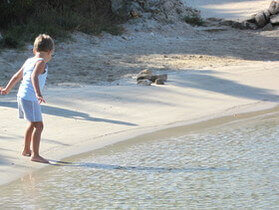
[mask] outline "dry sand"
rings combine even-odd
[[[267,0],[238,0],[240,1],[232,0],[183,0],[187,6],[191,6],[191,7],[199,9],[202,13],[202,16],[206,18],[215,17],[219,18],[223,18],[233,20],[241,20],[248,17],[252,14],[268,8],[270,4],[271,1]]]
[[[147,25],[126,25],[127,32],[122,36],[117,37],[105,34],[100,37],[94,37],[78,33],[73,34],[74,42],[58,44],[55,58],[50,64],[50,72],[45,95],[47,102],[43,107],[45,126],[41,147],[41,154],[47,158],[56,160],[84,152],[145,133],[168,127],[192,123],[229,115],[237,117],[239,113],[266,109],[278,106],[279,96],[278,72],[279,56],[279,29],[267,32],[257,31],[241,31],[229,28],[224,28],[220,31],[206,28],[193,28],[185,24],[161,25],[147,23]],[[16,89],[10,96],[0,97],[0,117],[1,121],[0,134],[0,184],[4,184],[46,165],[34,163],[27,158],[20,155],[23,144],[23,135],[26,124],[23,120],[16,120],[17,112],[15,99]],[[28,50],[20,51],[6,50],[0,54],[0,85],[4,85],[13,73],[31,53],[31,46]],[[236,11],[245,11],[253,13],[255,8],[262,8],[263,1],[219,1],[215,0],[215,8],[211,3],[211,9],[201,1],[198,7],[205,6],[205,14],[214,11],[213,15],[219,17],[216,11],[223,7],[222,13],[227,15],[228,19],[231,12],[227,11],[225,5],[232,4]],[[135,85],[135,74],[146,67],[157,73],[169,73],[169,81],[163,86],[140,87]],[[247,3],[251,3],[254,9],[247,9]]]

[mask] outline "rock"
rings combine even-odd
[[[124,18],[129,19],[133,19],[137,18],[142,17],[142,19],[152,19],[156,20],[160,22],[173,22],[182,21],[185,16],[190,16],[194,14],[199,14],[199,11],[189,7],[185,6],[182,0],[111,0],[111,9],[113,13]]]
[[[155,84],[160,85],[164,85],[165,80],[163,79],[158,78],[158,79],[155,80]]]
[[[248,18],[243,21],[244,23],[245,21],[251,23],[255,23],[256,22],[255,19],[256,14],[251,15],[249,18]]]
[[[249,29],[256,29],[259,27],[263,27],[263,30],[266,31],[271,30],[274,28],[273,25],[279,24],[279,0],[273,0],[270,5],[269,8],[269,9],[262,11],[254,15],[242,22],[243,27]]]
[[[279,24],[279,14],[275,15],[272,15],[270,18],[270,23],[274,25],[275,25]]]
[[[130,12],[131,17],[134,18],[138,18],[142,15],[137,12],[138,11],[133,10]]]
[[[279,0],[273,0],[270,5],[268,11],[269,9],[270,14],[273,15],[278,14],[279,12]]]
[[[121,38],[128,41],[131,40],[126,36],[122,36]]]
[[[152,82],[150,80],[146,79],[141,79],[143,80],[138,80],[137,83],[138,85],[145,86],[150,86]]]
[[[255,20],[258,26],[262,27],[266,25],[267,23],[267,22],[264,12],[262,12],[264,11],[257,13],[255,17]]]
[[[156,83],[157,85],[156,80],[158,80],[158,84],[160,84],[166,82],[168,78],[168,75],[166,74],[158,75],[154,75],[153,76],[152,71],[145,69],[146,70],[142,70],[137,76],[138,85],[139,83],[144,83],[145,85],[145,81],[148,80],[152,83]]]
[[[167,80],[167,74],[162,74],[164,75],[152,75],[151,80],[153,82],[154,82],[158,79],[162,79],[165,83]]]
[[[159,80],[160,79],[164,79],[162,80],[167,81],[168,77],[168,75],[166,74],[161,74],[163,75],[158,75]]]
[[[154,83],[156,81],[157,77],[157,75],[152,75],[150,80]]]
[[[264,26],[262,30],[265,31],[270,31],[274,28],[273,27],[271,23],[269,23],[265,26]]]
[[[271,14],[269,11],[270,10],[264,10],[263,12],[265,16],[267,22],[269,22]]]
[[[153,77],[152,72],[152,71],[145,69],[146,70],[142,70],[137,76],[137,81],[147,79],[151,81],[152,79],[152,75]]]
[[[128,18],[126,19],[133,17],[133,18],[138,17],[140,17],[142,12],[143,12],[142,8],[139,3],[135,1],[119,0],[111,0],[111,8],[113,13],[118,15],[124,18]]]
[[[243,21],[242,23],[244,28],[249,29],[255,30],[259,27],[254,23],[252,23],[247,21]]]
[[[137,79],[137,81],[147,79],[151,81],[152,81],[152,75],[148,74],[138,74]]]

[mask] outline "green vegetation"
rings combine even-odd
[[[98,35],[103,31],[116,35],[123,33],[123,28],[118,24],[125,21],[112,13],[111,8],[110,1],[98,0],[0,0],[0,31],[3,37],[3,38],[0,42],[0,47],[4,47],[17,48],[22,46],[27,42],[33,42],[35,37],[40,33],[44,33],[48,34],[57,40],[62,41],[70,37],[70,32],[79,31],[90,34]]]
[[[201,17],[199,13],[194,13],[189,16],[185,16],[184,19],[185,22],[193,26],[205,26],[205,22]]]

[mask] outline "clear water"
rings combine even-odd
[[[240,123],[221,126],[182,136],[164,139],[151,139],[135,143],[117,144],[94,151],[87,155],[72,159],[67,159],[63,166],[51,166],[48,170],[28,176],[23,179],[0,188],[0,209],[134,209],[208,209],[212,208],[223,209],[279,209],[279,201],[279,119],[278,115],[275,117],[263,118],[252,121],[247,121]]]

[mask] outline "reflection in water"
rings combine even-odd
[[[279,117],[267,119],[263,118],[253,122],[246,122],[242,124],[233,124],[212,129],[208,129],[196,134],[190,134],[177,138],[143,141],[136,144],[116,144],[93,152],[89,155],[65,161],[50,160],[53,167],[46,171],[30,175],[21,180],[1,188],[0,209],[14,208],[37,209],[105,209],[125,208],[146,209],[184,209],[188,208],[199,209],[217,208],[222,209],[226,208],[241,209],[258,209],[277,208],[279,198],[278,167],[279,158],[277,154],[279,149]]]

